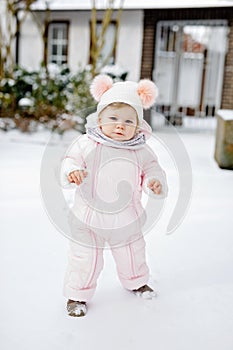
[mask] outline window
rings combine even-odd
[[[49,24],[48,33],[48,63],[55,63],[59,65],[66,63],[67,63],[68,59],[68,23],[60,22],[61,23],[56,22],[58,23],[51,23]]]
[[[115,60],[115,51],[114,49],[111,56],[109,56],[111,52],[114,45],[115,34],[116,28],[116,22],[114,21],[112,21],[109,25],[106,31],[105,37],[104,44],[102,48],[100,56],[97,63],[101,65],[108,57],[109,59],[107,63],[108,64],[114,64]],[[98,37],[100,35],[102,27],[102,25],[101,21],[97,21],[96,32]],[[90,58],[90,64],[91,62],[91,56]]]

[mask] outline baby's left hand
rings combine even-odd
[[[148,183],[147,185],[154,193],[159,195],[161,193],[162,187],[162,186],[159,180],[153,179],[151,179]]]

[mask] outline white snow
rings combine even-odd
[[[228,121],[233,121],[233,110],[219,110],[217,115],[221,117],[223,120]]]
[[[151,292],[153,291],[147,291],[142,293],[140,292],[135,292],[135,295],[138,297],[149,300],[157,297],[157,292],[155,291]]]
[[[32,107],[34,104],[32,100],[28,98],[21,98],[18,103],[18,106],[21,107]]]
[[[193,197],[188,213],[183,222],[172,235],[164,235],[171,211],[170,202],[174,203],[175,189],[177,180],[173,165],[163,147],[159,148],[159,158],[168,175],[170,194],[168,204],[157,228],[146,236],[148,261],[151,271],[151,284],[158,293],[158,297],[151,300],[144,300],[124,290],[119,283],[112,257],[109,251],[105,251],[105,267],[100,277],[96,293],[88,308],[87,316],[80,318],[72,318],[66,315],[66,301],[62,295],[62,286],[66,265],[68,241],[55,228],[49,220],[42,205],[39,186],[40,163],[49,135],[43,132],[29,136],[15,132],[0,133],[0,178],[1,182],[0,197],[0,221],[1,225],[0,248],[1,293],[0,304],[0,326],[1,348],[5,350],[76,350],[91,350],[95,349],[128,350],[150,349],[165,350],[233,350],[233,214],[233,171],[219,169],[214,159],[215,134],[213,130],[202,131],[190,128],[188,132],[180,130],[180,134],[191,160],[193,171]],[[62,142],[69,142],[69,137],[65,135],[65,141],[58,135],[55,140]],[[168,132],[164,129],[157,134]]]
[[[150,9],[157,8],[184,8],[207,7],[227,7],[232,6],[232,0],[175,0],[143,0],[123,0],[123,9]],[[51,0],[47,1],[43,0],[39,0],[34,4],[32,6],[33,9],[46,9],[46,3],[48,3],[50,9],[55,10],[72,10],[76,9],[81,10],[90,10],[92,6],[92,1],[82,0],[68,0],[64,2],[63,0]],[[109,2],[108,0],[96,0],[95,2],[97,9],[104,9],[108,6]],[[116,0],[114,5],[117,9],[122,2],[121,0]]]

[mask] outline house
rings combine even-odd
[[[214,116],[217,109],[233,109],[233,6],[223,6],[224,1],[219,1],[222,7],[217,6],[167,9],[144,9],[144,28],[141,73],[142,77],[149,76],[153,77],[160,89],[160,96],[158,102],[158,109],[166,115],[194,115],[199,117],[208,116]]]
[[[136,81],[142,78],[152,78],[158,86],[160,91],[157,108],[167,116],[175,114],[197,116],[215,115],[216,108],[233,109],[233,2],[229,0],[179,0],[175,1],[167,0],[146,0],[142,1],[134,0],[125,0],[119,32],[119,37],[117,49],[111,61],[129,73],[127,79]],[[85,67],[90,61],[90,35],[91,1],[79,0],[54,0],[49,2],[50,14],[48,29],[46,34],[48,39],[48,62],[67,63],[74,72],[80,66]],[[18,63],[23,66],[38,69],[43,58],[43,49],[42,40],[34,17],[30,15],[22,25],[18,45]],[[39,0],[33,7],[35,15],[42,21],[46,14],[45,7],[45,1]],[[107,40],[103,50],[103,56],[112,42],[114,25],[114,19],[107,33]],[[101,20],[106,1],[95,1],[98,5],[98,18]]]
[[[90,41],[91,1],[80,1],[71,0],[64,2],[57,0],[52,2],[49,7],[51,11],[49,28],[48,29],[48,62],[63,63],[67,63],[71,69],[75,71],[80,66],[86,66],[90,61]],[[140,78],[140,71],[142,51],[143,29],[143,9],[125,10],[122,14],[118,44],[113,61],[124,70],[129,72],[128,79],[137,80]],[[42,40],[35,23],[35,19],[30,15],[21,28],[19,51],[19,63],[34,69],[38,68],[43,58]],[[114,19],[115,13],[113,17],[112,25],[108,28],[106,44],[104,48],[105,52],[112,43],[113,35]],[[44,6],[44,0],[34,6],[36,15],[41,18],[45,15]],[[103,11],[99,10],[97,16],[97,20],[101,20],[103,16]]]

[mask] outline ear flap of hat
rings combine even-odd
[[[157,86],[150,80],[148,79],[144,79],[139,81],[137,89],[137,92],[142,102],[143,107],[144,109],[148,109],[154,104],[156,99],[158,95],[158,90]]]
[[[99,74],[101,75],[96,76],[93,81],[90,87],[90,91],[94,99],[98,102],[99,102],[103,94],[113,86],[113,80],[108,76],[104,74]]]

